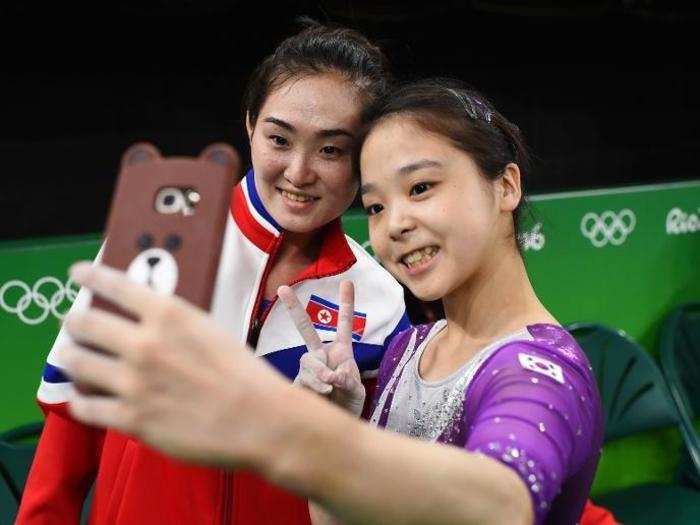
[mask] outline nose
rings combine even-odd
[[[287,181],[296,187],[303,187],[312,184],[316,178],[316,174],[305,153],[299,153],[292,158],[284,173],[284,176]]]
[[[160,257],[149,257],[147,260],[148,265],[152,268],[159,263],[160,259]]]
[[[400,205],[394,205],[389,214],[389,218],[388,233],[390,238],[394,241],[400,241],[406,238],[415,228],[415,221],[406,208]]]

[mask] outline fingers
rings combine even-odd
[[[138,328],[137,324],[125,318],[94,308],[84,312],[68,314],[65,321],[65,327],[73,339],[81,343],[91,345],[118,355],[128,357],[136,346],[135,341]]]
[[[286,307],[293,322],[304,341],[309,351],[321,357],[322,354],[325,360],[325,354],[323,351],[323,345],[306,312],[291,288],[287,286],[281,286],[278,290],[278,295]]]
[[[364,400],[365,390],[360,377],[359,370],[354,362],[349,361],[345,361],[331,374],[327,381],[334,387],[348,393],[351,397],[355,398],[362,397]]]
[[[114,428],[127,433],[133,433],[132,419],[129,415],[129,411],[123,401],[118,398],[89,395],[83,395],[77,392],[72,396],[68,406],[69,411],[74,418],[89,425]]]
[[[332,386],[327,382],[333,373],[314,353],[306,352],[300,359],[300,371],[294,381],[295,384],[308,388],[320,394],[329,394],[332,390]]]
[[[359,371],[355,363],[349,360],[342,364],[334,371],[330,381],[333,386],[333,391],[331,399],[350,412],[359,417],[362,412],[366,395],[365,388],[360,379]]]
[[[128,312],[140,317],[148,312],[160,297],[156,293],[144,286],[134,283],[122,272],[103,265],[92,265],[86,262],[80,262],[72,266],[69,272],[72,279],[79,284],[86,287],[99,295],[121,307]]]
[[[347,345],[347,349],[352,352],[351,344],[352,340],[353,322],[354,298],[354,287],[352,281],[343,281],[340,285],[339,294],[340,302],[336,341]]]
[[[63,358],[66,369],[72,380],[77,383],[98,388],[108,393],[117,395],[124,394],[127,390],[127,372],[123,364],[119,359],[95,352],[77,344],[69,344],[63,348]]]
[[[326,395],[332,392],[333,386],[327,383],[321,381],[312,374],[307,371],[301,371],[293,383],[309,389],[319,394]]]

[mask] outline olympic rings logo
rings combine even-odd
[[[629,209],[625,208],[616,213],[612,211],[608,210],[599,215],[593,212],[586,213],[581,220],[580,228],[583,236],[589,239],[594,247],[600,248],[609,243],[616,246],[623,244],[636,225],[636,215]]]
[[[68,279],[65,284],[55,277],[46,276],[41,278],[31,287],[21,280],[16,279],[5,282],[0,288],[0,307],[7,312],[18,316],[21,321],[28,325],[37,325],[45,321],[50,314],[60,320],[64,318],[65,312],[59,311],[59,307],[66,299],[72,303],[77,296],[78,288],[72,280]],[[10,291],[18,288],[22,295],[12,304],[8,304],[8,297],[17,294]],[[51,287],[55,287],[55,291],[49,295],[45,291]],[[28,312],[33,304],[32,311],[39,310],[38,314],[32,315]]]
[[[542,223],[538,222],[533,228],[532,230],[520,234],[521,245],[524,251],[532,250],[535,251],[539,251],[544,248],[546,240],[545,235],[541,231],[542,227]]]

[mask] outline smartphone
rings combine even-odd
[[[180,157],[163,157],[155,147],[146,143],[140,143],[129,148],[122,157],[121,167],[111,205],[101,263],[124,271],[131,280],[148,286],[157,292],[167,295],[174,294],[207,311],[210,307],[220,258],[223,237],[229,211],[232,188],[241,168],[239,156],[231,146],[224,144],[214,144],[208,147],[196,158]],[[133,318],[113,304],[98,296],[93,296],[92,306]]]

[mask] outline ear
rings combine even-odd
[[[252,135],[254,130],[254,127],[251,121],[249,111],[246,111],[246,129],[249,141],[249,143],[252,139]]]
[[[522,197],[521,176],[518,165],[514,163],[508,163],[500,177],[497,185],[501,211],[510,212],[514,211],[520,202]]]
[[[148,162],[152,162],[161,158],[161,154],[157,148],[151,144],[143,142],[144,143],[137,143],[129,147],[122,156],[121,161],[121,167],[122,169],[126,167]]]
[[[215,143],[206,147],[199,155],[199,159],[215,163],[227,168],[235,175],[239,174],[241,163],[240,158],[236,150],[231,146],[225,143]]]

